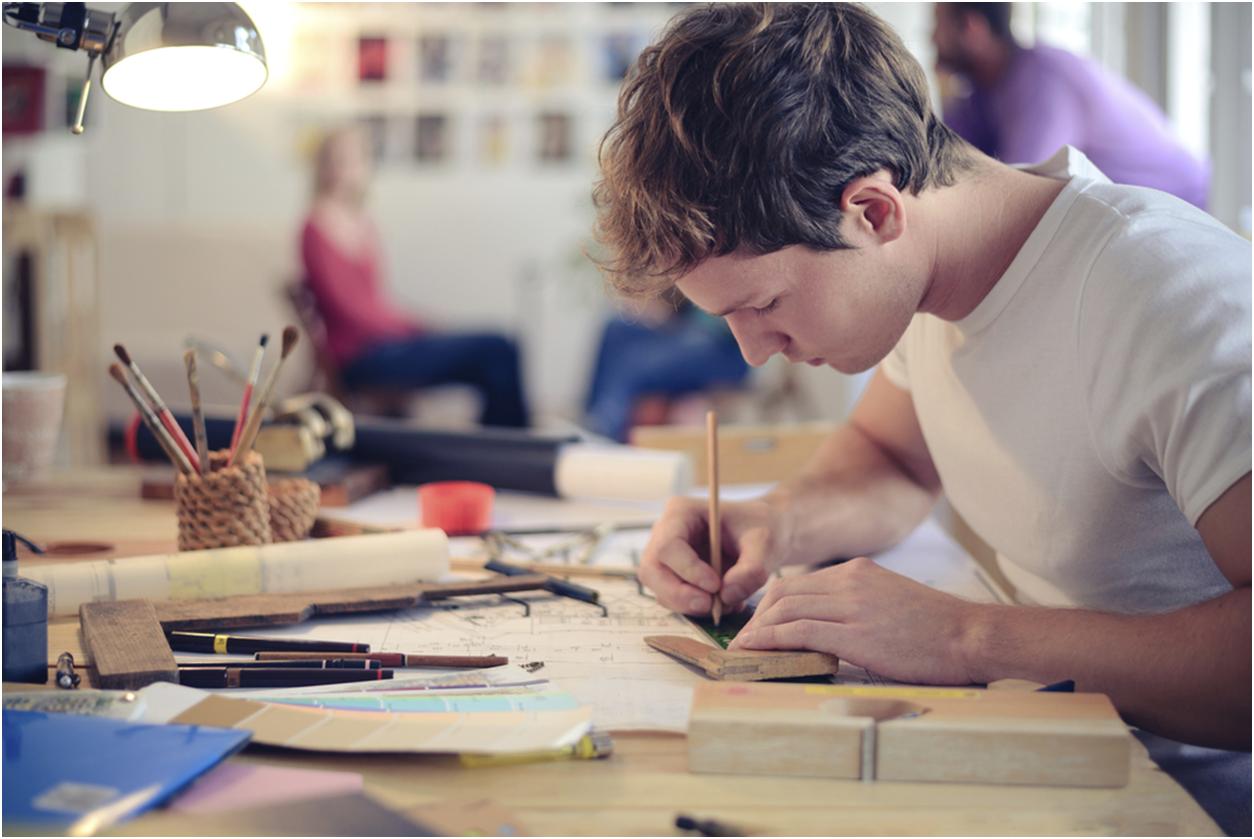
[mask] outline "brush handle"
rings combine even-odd
[[[189,462],[193,471],[201,473],[201,462],[191,444],[167,407],[163,405],[158,416],[161,423],[170,434],[176,445]]]
[[[240,438],[239,444],[232,452],[230,462],[231,467],[237,465],[238,461],[250,451],[254,443],[272,392],[285,358],[280,356],[279,360],[270,371],[265,384]]]
[[[189,388],[189,393],[191,401],[193,429],[200,468],[199,473],[203,476],[209,467],[207,436],[198,383],[198,376],[195,351],[188,351],[186,358]]]
[[[245,387],[243,395],[235,423],[230,444],[230,450],[233,456],[237,448],[248,417],[248,412],[254,387],[253,383],[250,381]]]

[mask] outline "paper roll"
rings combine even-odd
[[[559,451],[555,468],[555,481],[558,495],[565,498],[597,498],[631,500],[663,500],[673,495],[687,494],[693,484],[693,468],[690,458],[684,453],[649,450],[624,446],[600,446],[570,443]]]
[[[48,616],[73,616],[84,602],[142,598],[153,600],[197,599],[263,593],[291,593],[402,584],[437,580],[449,572],[448,539],[438,528],[402,532],[309,540],[296,542],[51,565],[23,565],[23,575],[48,586]]]

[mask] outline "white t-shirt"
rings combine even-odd
[[[1024,170],[1068,181],[1007,270],[974,311],[957,323],[919,314],[881,367],[891,382],[910,391],[924,436],[951,504],[997,552],[999,565],[1025,602],[1127,613],[1163,612],[1217,597],[1231,589],[1193,527],[1207,507],[1251,469],[1251,245],[1201,211],[1163,192],[1111,184],[1080,152],[1066,146],[1048,161]]]

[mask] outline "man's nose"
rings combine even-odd
[[[738,315],[732,315],[726,319],[747,363],[754,367],[760,367],[766,363],[772,355],[781,350],[786,342],[783,335],[777,332],[746,323],[744,318]]]

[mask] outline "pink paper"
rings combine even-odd
[[[220,813],[272,804],[358,792],[363,789],[363,779],[359,773],[288,768],[263,765],[252,765],[235,762],[225,762],[204,775],[170,804],[170,810],[187,813]]]

